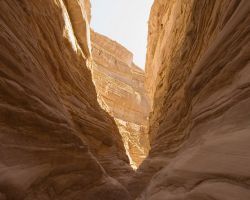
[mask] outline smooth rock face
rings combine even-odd
[[[99,100],[101,106],[111,114],[114,118],[122,136],[125,148],[130,159],[130,162],[133,167],[138,167],[147,154],[149,149],[147,130],[147,119],[149,112],[149,105],[148,98],[145,93],[144,84],[144,72],[133,63],[133,54],[116,42],[106,37],[94,32],[91,33],[92,47],[93,47],[92,51],[94,62],[92,70],[93,76],[93,80],[96,86]]]
[[[128,164],[129,160],[125,153],[121,137],[113,119],[104,111],[100,107],[98,103],[94,85],[91,79],[91,74],[86,65],[86,60],[91,54],[87,16],[82,1],[74,0],[9,0],[0,2],[0,120],[0,199],[17,200],[21,199],[32,200],[62,199],[111,200],[121,199],[128,200],[129,196],[126,190],[118,181],[123,182],[132,171]]]
[[[151,97],[154,96],[153,111],[150,117],[150,125],[149,130],[151,145],[151,150],[148,158],[141,166],[130,185],[130,190],[134,197],[140,196],[139,200],[197,200],[213,199],[220,200],[246,200],[250,199],[250,94],[250,0],[229,0],[211,1],[189,0],[156,0],[152,9],[149,24],[149,32],[146,74],[147,79],[146,85]]]

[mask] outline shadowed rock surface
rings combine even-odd
[[[152,8],[149,24],[149,30],[146,72],[146,83],[147,89],[153,101],[153,111],[150,116],[149,134],[151,145],[151,150],[147,159],[141,166],[130,185],[130,191],[134,197],[140,196],[139,200],[189,200],[200,199],[233,200],[237,199],[246,200],[250,198],[250,144],[250,90],[250,66],[249,62],[250,56],[250,4],[249,0],[224,0],[218,1],[182,0],[172,1],[156,0]]]
[[[30,199],[34,200],[55,199],[109,199],[129,199],[126,189],[118,181],[123,182],[124,178],[132,172],[123,145],[122,140],[114,121],[108,114],[99,107],[94,86],[91,79],[91,74],[86,65],[86,58],[91,55],[90,49],[89,28],[83,1],[71,0],[9,0],[0,2],[0,120],[0,199]],[[109,175],[105,172],[112,166],[112,170]]]
[[[133,63],[133,54],[116,42],[106,37],[95,32],[91,32],[92,47],[93,47],[92,51],[94,62],[92,70],[93,74],[93,80],[96,86],[100,105],[113,116],[121,134],[125,148],[130,159],[130,163],[134,168],[138,167],[147,155],[149,149],[147,123],[147,119],[149,112],[149,101],[144,88],[144,82],[145,76],[144,72]]]
[[[146,74],[146,87],[153,110],[149,120],[149,136],[151,148],[149,155],[134,175],[130,166],[124,145],[130,138],[124,140],[119,132],[115,121],[108,113],[135,124],[144,124],[145,114],[142,104],[129,103],[130,96],[123,95],[124,107],[132,113],[121,112],[119,105],[108,106],[105,112],[98,104],[90,69],[110,75],[112,83],[119,82],[116,87],[111,87],[106,91],[118,89],[117,95],[122,93],[121,79],[131,91],[131,100],[137,91],[143,103],[144,96],[140,84],[143,78],[141,71],[133,65],[131,53],[108,39],[93,43],[93,53],[91,49],[89,22],[91,16],[89,0],[1,0],[0,5],[0,200],[127,200],[131,199],[148,200],[250,200],[250,64],[250,0],[155,0],[150,14]],[[138,80],[139,84],[129,84],[127,73],[128,65],[131,70],[133,80]],[[103,96],[98,99],[102,104],[107,96],[106,93],[99,93]],[[97,65],[91,66],[92,54]],[[136,111],[143,115],[141,119]]]

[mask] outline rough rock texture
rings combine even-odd
[[[144,72],[133,63],[133,54],[119,44],[106,37],[92,31],[91,36],[93,51],[93,58],[95,63],[92,69],[93,77],[97,90],[99,101],[103,108],[109,112],[114,118],[122,136],[125,148],[130,159],[130,162],[133,167],[137,167],[147,155],[149,148],[147,130],[147,119],[149,111],[149,104],[148,99],[145,93],[144,84]]]
[[[113,119],[104,111],[99,106],[94,86],[91,79],[91,74],[86,65],[86,58],[91,55],[90,49],[89,30],[83,1],[73,0],[9,0],[0,2],[0,199],[17,200],[21,199],[32,200],[62,199],[111,200],[121,199],[128,200],[129,196],[126,190],[118,181],[123,182],[132,171],[128,164],[129,160],[125,153],[121,137]]]
[[[0,200],[67,200],[71,199],[98,200],[129,200],[130,196],[124,185],[128,186],[132,199],[143,200],[250,200],[250,194],[250,52],[250,0],[155,0],[150,17],[146,76],[147,90],[151,98],[153,110],[150,116],[149,130],[151,146],[151,150],[148,157],[140,166],[136,174],[127,183],[127,177],[133,175],[123,145],[144,143],[140,134],[131,136],[138,127],[144,127],[148,110],[144,110],[147,103],[142,83],[143,73],[132,64],[132,54],[115,43],[96,34],[93,39],[94,43],[93,56],[97,64],[92,67],[99,94],[99,100],[104,108],[115,117],[124,138],[119,133],[115,122],[108,113],[101,109],[97,101],[97,97],[86,62],[92,55],[88,19],[90,19],[90,3],[86,0],[1,0],[0,5]],[[132,155],[140,156],[135,147],[131,147],[129,153],[134,161],[140,163]]]
[[[151,150],[148,158],[141,166],[136,175],[130,184],[130,190],[134,197],[141,195],[138,199],[163,200],[213,200],[233,200],[237,199],[246,200],[250,199],[250,106],[250,0],[244,0],[172,0],[168,1],[162,0],[156,0],[152,9],[149,24],[149,38],[146,73],[147,77],[146,85],[151,97],[154,97],[153,112],[150,116],[150,132]]]
[[[85,11],[87,15],[87,19],[89,23],[91,20],[91,4],[90,0],[84,0],[84,5]]]

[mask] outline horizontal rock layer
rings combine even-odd
[[[250,198],[250,144],[250,122],[250,65],[250,2],[246,0],[227,0],[215,1],[185,0],[170,1],[156,0],[152,8],[149,24],[149,31],[146,73],[146,83],[147,89],[153,101],[153,112],[150,116],[149,134],[151,143],[151,150],[147,159],[140,167],[137,173],[130,183],[130,190],[134,197],[141,199],[160,200],[203,199],[232,200],[237,199],[246,200]]]
[[[144,72],[133,63],[133,54],[116,42],[108,38],[93,31],[91,37],[93,50],[92,50],[94,62],[92,70],[94,80],[97,90],[99,101],[103,108],[108,111],[110,115],[114,117],[123,139],[124,145],[129,156],[132,166],[137,167],[147,155],[149,148],[147,132],[147,119],[149,111],[149,102],[144,87],[144,78],[145,80]]]
[[[0,120],[0,199],[9,199],[13,200],[26,199],[44,200],[49,199],[109,199],[130,199],[127,191],[121,184],[132,171],[128,164],[129,160],[126,155],[122,140],[114,121],[98,104],[95,89],[91,79],[91,73],[86,66],[86,58],[91,55],[88,21],[83,1],[73,0],[9,0],[0,2]]]

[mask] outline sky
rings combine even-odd
[[[121,44],[134,54],[134,61],[140,68],[144,69],[145,62],[146,58],[147,34],[148,26],[148,21],[151,5],[152,7],[153,0],[91,0],[92,10],[91,26],[95,31],[108,37],[120,43]]]

